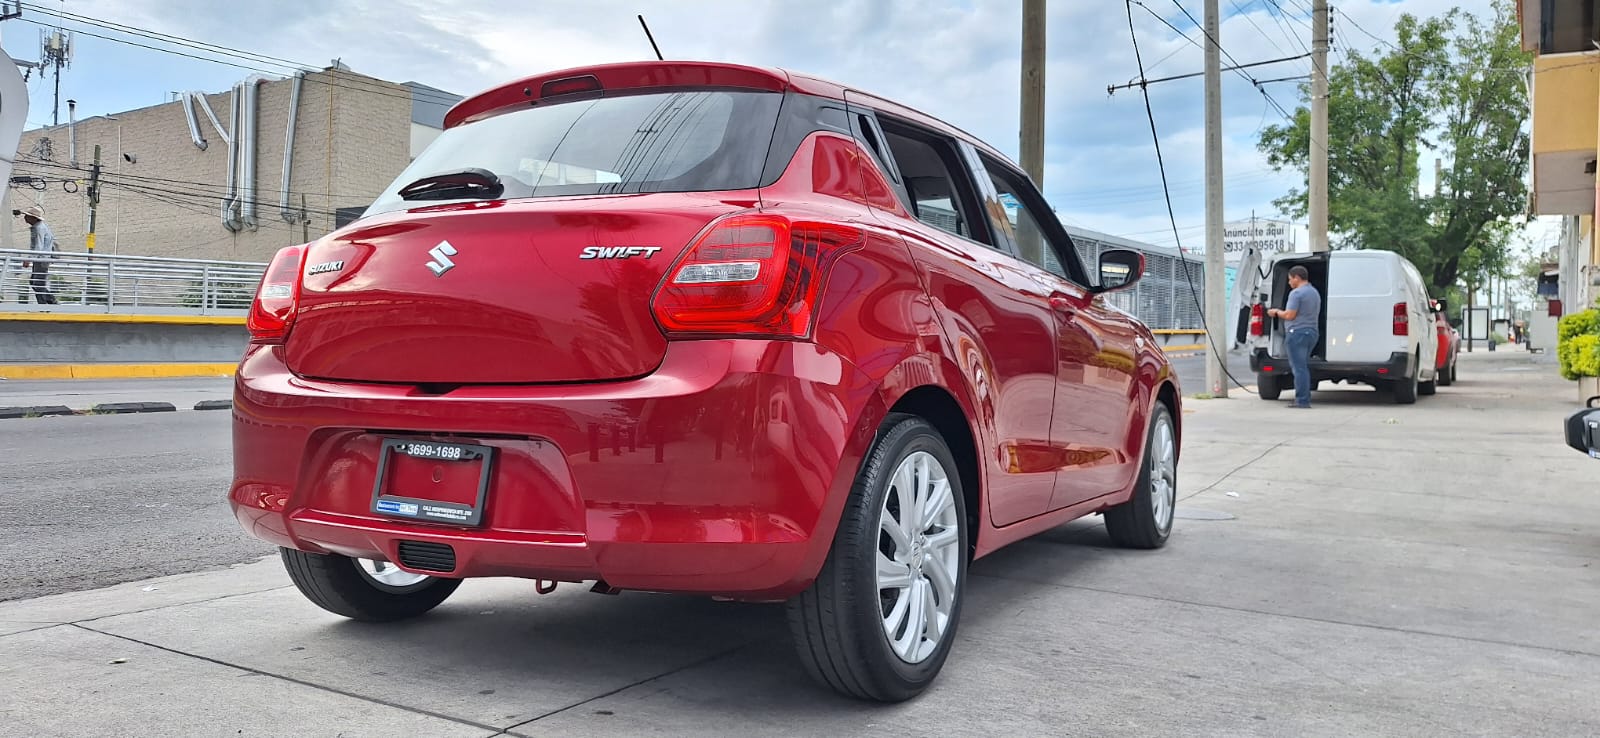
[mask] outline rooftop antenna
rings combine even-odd
[[[640,23],[658,59],[665,61],[662,55],[642,14],[637,16]]]

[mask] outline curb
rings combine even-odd
[[[32,416],[68,416],[73,415],[77,413],[66,406],[60,405],[53,405],[49,406],[16,406],[0,407],[0,419],[9,418],[24,418]]]
[[[233,405],[232,400],[207,400],[198,402],[193,409],[197,411],[212,410],[231,410]]]
[[[90,412],[98,414],[120,414],[162,412],[176,412],[176,407],[172,403],[156,402],[127,402],[125,403],[104,403],[92,406]]]
[[[25,380],[80,379],[184,378],[232,376],[237,365],[233,363],[177,363],[109,364],[86,363],[76,364],[0,364],[0,379]]]

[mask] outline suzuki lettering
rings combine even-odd
[[[590,246],[583,249],[580,259],[623,259],[635,256],[641,256],[646,259],[650,258],[663,248],[658,246],[616,246],[610,247]]]
[[[433,272],[436,277],[441,277],[456,265],[449,257],[459,253],[448,241],[442,241],[427,253],[434,258],[425,265]]]

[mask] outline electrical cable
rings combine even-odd
[[[1188,260],[1183,257],[1183,250],[1170,194],[1165,197],[1166,208],[1174,237],[1178,244],[1179,254],[1178,260],[1191,296],[1199,313],[1203,316],[1205,311],[1188,266]],[[1140,85],[1154,145],[1161,181],[1165,192],[1168,181],[1158,134],[1147,84]],[[1218,363],[1223,373],[1240,389],[1251,394],[1255,394],[1236,378],[1229,369],[1226,356],[1219,351],[1208,331],[1207,341],[1208,351]],[[1133,21],[1132,6],[1138,0],[1125,0],[1129,28],[1141,79],[1144,79],[1144,69]],[[1217,316],[1220,320],[1225,316]]]

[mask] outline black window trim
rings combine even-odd
[[[894,134],[913,139],[933,148],[951,174],[959,202],[951,203],[962,209],[961,214],[969,226],[970,236],[950,232],[921,220],[916,216],[916,209],[905,186],[904,177],[896,165],[895,176],[901,182],[895,187],[897,196],[907,211],[918,223],[985,248],[1015,257],[1015,253],[1007,240],[998,238],[979,200],[979,182],[961,150],[965,141],[919,124],[877,111],[865,111],[870,113],[881,137],[892,128]],[[886,136],[883,140],[885,150],[889,148]]]
[[[1045,230],[1046,242],[1069,275],[1065,277],[1051,273],[1041,265],[1034,265],[1022,258],[1017,245],[1011,244],[1008,252],[1022,261],[1054,277],[1061,278],[1085,290],[1096,291],[1097,287],[1089,281],[1087,267],[1080,258],[1073,240],[1028,176],[1018,169],[979,150],[968,142],[962,141],[962,146],[971,150],[971,165],[981,175],[980,180],[1003,178],[1015,180],[1014,188],[1036,223],[1043,217],[1045,221],[1039,223]]]

